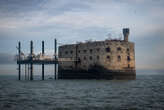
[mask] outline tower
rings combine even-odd
[[[124,41],[128,42],[128,37],[130,32],[129,28],[123,28]]]

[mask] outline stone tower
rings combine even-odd
[[[130,30],[128,29],[130,28],[125,28],[123,29],[124,41],[128,42],[128,38]]]

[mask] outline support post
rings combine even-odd
[[[44,63],[42,63],[42,80],[44,80]],[[44,41],[42,41],[42,57],[44,57]]]
[[[31,62],[30,67],[30,80],[33,80],[33,64]]]
[[[18,50],[19,56],[18,61],[22,60],[21,59],[21,42],[19,42],[18,45]],[[19,62],[18,67],[18,80],[21,80],[21,64]]]
[[[33,80],[33,41],[31,41],[30,44],[30,56],[31,54],[30,61],[31,59],[30,68],[30,80]]]
[[[27,80],[29,80],[29,71],[30,67],[29,69],[29,63],[28,65],[28,73]]]
[[[56,72],[57,74],[56,68],[57,70],[56,66],[57,68],[56,64],[57,66],[56,60],[57,62],[57,56],[56,55],[57,51],[56,53],[57,49],[57,40],[55,38],[54,43],[54,56],[55,60],[54,71],[54,79],[56,80],[57,79],[56,74],[57,76]]]
[[[25,65],[25,80],[27,80],[27,69],[26,71],[27,67],[26,69],[26,63]]]

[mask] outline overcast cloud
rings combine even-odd
[[[88,39],[98,40],[102,40],[106,39],[109,33],[114,37],[118,38],[122,32],[122,28],[126,27],[130,27],[130,41],[135,42],[136,46],[136,65],[137,69],[164,69],[164,53],[162,49],[164,46],[164,13],[163,15],[164,7],[164,0],[41,0],[1,0],[0,3],[0,54],[0,58],[1,64],[4,56],[1,55],[5,53],[10,54],[16,54],[16,46],[19,39],[23,44],[23,48],[27,53],[29,50],[29,42],[32,38],[35,44],[38,43],[35,47],[35,52],[41,50],[40,43],[42,39],[49,43],[45,44],[50,50],[46,51],[51,51],[53,47],[53,38],[57,38],[59,43],[65,44],[66,43],[74,43],[77,41],[84,41]]]

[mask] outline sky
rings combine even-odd
[[[23,52],[29,53],[29,46],[30,40],[34,40],[34,51],[38,53],[41,49],[41,41],[45,39],[45,47],[47,55],[53,53],[53,44],[54,38],[57,38],[58,45],[74,43],[83,41],[91,39],[94,40],[103,40],[108,39],[109,35],[113,38],[119,38],[122,34],[122,28],[130,27],[130,33],[129,40],[135,44],[136,69],[142,69],[159,70],[164,69],[164,49],[163,51],[164,43],[164,4],[164,0],[0,0],[0,64],[13,63],[13,57],[17,52],[16,48],[18,41],[21,41],[22,45]]]

